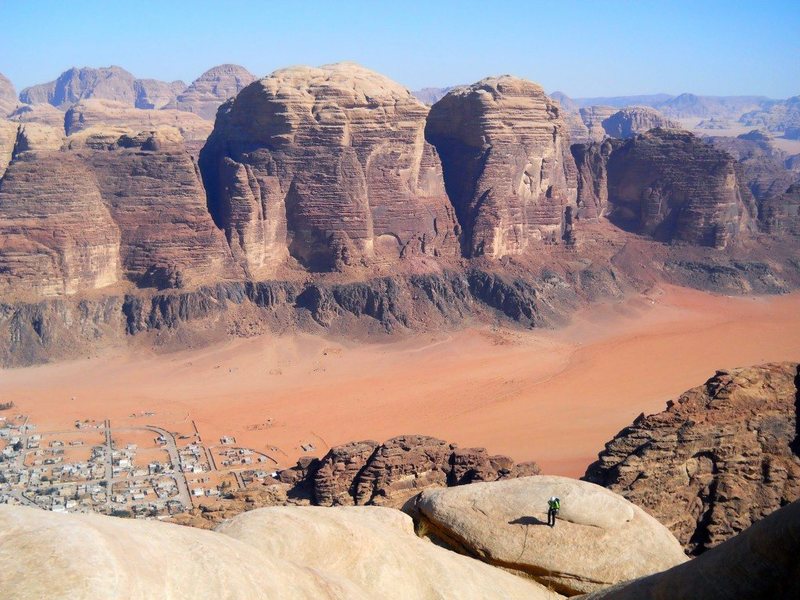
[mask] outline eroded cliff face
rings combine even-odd
[[[620,139],[627,139],[655,128],[674,129],[681,129],[681,124],[668,119],[658,111],[652,108],[635,106],[625,108],[610,115],[601,122],[602,128],[608,136]]]
[[[548,98],[538,84],[508,76],[483,80],[470,86],[455,88],[431,108],[425,136],[436,148],[441,156],[448,193],[463,231],[463,251],[468,256],[486,256],[494,258],[522,254],[542,243],[559,243],[565,232],[568,212],[576,208],[577,186],[574,163],[569,151],[569,138],[559,105]]]
[[[247,87],[219,113],[215,129],[201,155],[200,165],[209,194],[209,207],[215,220],[224,230],[235,255],[251,276],[267,275],[289,255],[311,271],[324,271],[377,261],[393,261],[413,253],[454,256],[457,252],[454,216],[446,196],[436,151],[423,139],[427,108],[398,84],[355,64],[338,64],[320,68],[298,67],[279,71]]]
[[[177,96],[170,102],[164,105],[165,108],[170,108],[193,113],[204,119],[213,121],[220,105],[230,98],[234,97],[245,87],[254,81],[256,77],[246,69],[238,65],[224,64],[212,68],[205,72],[184,90],[178,92]]]
[[[12,112],[16,107],[18,103],[16,93],[13,85],[11,81],[0,72],[0,120]]]
[[[737,177],[735,161],[729,154],[714,148],[688,132],[672,130],[654,129],[628,141],[612,153],[608,161],[608,194],[611,220],[624,227],[657,240],[723,248],[735,243],[739,237],[747,234],[754,208],[751,203],[746,203],[746,197]]]
[[[585,479],[605,486],[646,509],[670,529],[689,552],[700,553],[718,545],[780,507],[800,498],[800,434],[797,411],[800,406],[800,374],[797,363],[782,363],[719,372],[703,385],[688,391],[675,401],[668,402],[666,411],[646,417],[642,415],[607,444],[598,461],[588,468]]]

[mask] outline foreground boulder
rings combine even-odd
[[[530,81],[509,76],[486,78],[472,85],[453,89],[430,109],[425,136],[436,148],[441,156],[448,193],[463,231],[463,248],[467,256],[486,256],[494,258],[522,254],[540,242],[556,243],[562,240],[577,198],[577,186],[574,163],[569,150],[569,137],[559,104],[548,97],[540,86]]]
[[[719,600],[742,600],[787,599],[800,597],[800,502],[794,502],[753,525],[745,531],[699,557],[689,562],[660,573],[589,595],[585,600],[694,600],[700,598]]]
[[[799,376],[797,363],[781,363],[719,372],[704,384],[690,390],[674,401],[669,402],[665,411],[646,417],[642,415],[607,444],[598,461],[588,468],[585,479],[607,487],[646,509],[669,528],[690,553],[698,554],[721,543],[782,506],[800,498],[800,451],[797,426]]]
[[[420,522],[420,531],[455,550],[531,578],[566,595],[575,595],[595,591],[616,583],[667,569],[687,560],[680,545],[667,529],[638,507],[621,497],[598,486],[561,477],[539,476],[492,483],[482,483],[443,490],[423,491],[416,504]],[[547,501],[552,495],[561,499],[561,511],[555,528],[547,527]]]
[[[560,598],[539,585],[429,544],[415,536],[410,518],[392,509],[370,508],[333,509],[303,508],[264,509],[243,515],[225,524],[217,533],[152,521],[137,521],[94,515],[64,515],[22,507],[0,506],[0,588],[3,596],[23,600],[45,598],[69,599],[232,598],[292,599],[443,598],[481,599],[486,598],[538,599]]]

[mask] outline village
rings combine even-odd
[[[0,411],[0,504],[25,505],[55,512],[98,513],[122,517],[161,519],[184,512],[237,488],[273,477],[276,461],[267,455],[252,449],[237,446],[235,436],[224,436],[210,444],[205,444],[193,423],[193,433],[172,432],[154,425],[112,427],[111,421],[75,420],[72,427],[54,431],[41,431],[26,415],[13,411],[13,404]],[[151,412],[133,416],[148,418]]]

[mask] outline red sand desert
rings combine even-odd
[[[360,439],[383,440],[402,433],[430,434],[465,446],[475,445],[522,460],[537,460],[546,473],[580,476],[607,440],[639,414],[663,410],[665,401],[704,381],[718,369],[773,361],[800,360],[800,293],[776,297],[732,298],[667,287],[624,303],[597,306],[576,316],[571,326],[554,332],[488,328],[425,334],[379,343],[358,343],[303,335],[239,339],[209,348],[162,355],[133,352],[52,365],[0,371],[0,399],[11,400],[42,430],[69,429],[75,419],[111,419],[112,425],[151,424],[188,434],[195,423],[203,439],[212,445],[223,435],[235,435],[237,443],[268,454],[287,467],[303,454],[301,444],[313,444],[313,455],[322,455],[329,446]]]

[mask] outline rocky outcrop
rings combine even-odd
[[[254,81],[257,78],[243,67],[230,64],[224,64],[210,69],[204,73],[187,88],[177,95],[174,101],[163,106],[165,107],[193,113],[204,119],[213,121],[220,105],[230,98],[236,96],[241,90]]]
[[[94,173],[99,191],[120,231],[120,258],[123,275],[142,287],[174,288],[195,287],[204,283],[242,277],[233,264],[223,235],[214,225],[206,209],[204,191],[192,160],[179,140],[170,137],[168,132],[157,131],[143,132],[134,136],[123,135],[111,147],[91,150],[78,150],[78,154]]]
[[[800,234],[800,183],[796,183],[787,188],[784,193],[773,195],[760,204],[759,211],[760,222],[767,233],[780,237],[792,237],[797,238]]]
[[[617,112],[617,108],[610,106],[594,105],[580,108],[579,114],[588,131],[588,136],[590,140],[597,141],[601,141],[608,136],[602,123],[607,119]]]
[[[688,391],[675,401],[669,401],[665,412],[639,418],[607,444],[598,461],[588,468],[585,479],[605,486],[646,509],[668,527],[690,553],[699,554],[722,543],[781,506],[800,498],[800,439],[798,435],[798,404],[800,379],[797,363],[783,363],[719,372],[703,385]]]
[[[64,113],[60,110],[48,104],[37,104],[35,105],[21,105],[8,116],[8,120],[21,123],[37,123],[46,125],[64,131]]]
[[[0,182],[0,292],[8,300],[23,294],[38,297],[75,293],[111,285],[119,279],[120,232],[103,201],[93,174],[78,158],[56,151],[25,151],[16,156]]]
[[[658,111],[652,108],[635,106],[626,108],[612,114],[601,122],[602,128],[608,136],[620,139],[627,139],[655,128],[672,129],[682,129],[680,124],[665,117]]]
[[[793,502],[754,524],[745,531],[699,557],[691,561],[657,574],[613,587],[587,596],[585,600],[655,600],[665,598],[677,600],[693,600],[699,598],[713,598],[717,600],[759,600],[767,598],[797,598],[800,594],[800,502]]]
[[[135,107],[141,109],[159,109],[163,108],[170,103],[175,101],[178,95],[186,89],[186,84],[182,81],[165,82],[153,79],[138,79],[134,81],[135,101]]]
[[[65,110],[80,100],[92,98],[100,98],[121,102],[131,106],[135,105],[136,97],[134,87],[135,77],[127,71],[117,66],[102,68],[71,68],[60,75],[55,81],[26,88],[20,94],[20,99],[23,103],[30,104],[46,103]]]
[[[596,591],[613,584],[665,570],[686,561],[680,545],[665,527],[634,504],[598,486],[561,477],[538,476],[493,483],[483,483],[443,490],[429,490],[422,493],[416,503],[420,521],[417,529],[435,541],[457,551],[530,578],[560,593],[570,596]],[[560,498],[561,508],[555,527],[547,527],[547,502],[552,495]]]
[[[63,515],[22,507],[0,506],[0,559],[5,568],[0,571],[0,586],[6,596],[26,600],[40,598],[110,599],[183,598],[275,598],[365,600],[369,598],[433,598],[454,597],[477,600],[493,596],[518,600],[560,598],[540,585],[429,544],[415,536],[411,519],[396,510],[376,508],[286,508],[264,509],[239,516],[213,532],[152,521],[133,520],[94,515]]]
[[[576,165],[578,186],[577,203],[577,218],[595,220],[605,215],[608,207],[608,181],[607,166],[608,160],[615,146],[611,141],[607,140],[602,142],[594,142],[587,144],[573,144],[570,149]]]
[[[412,255],[456,255],[455,221],[445,192],[436,151],[423,138],[427,109],[403,87],[358,65],[346,63],[317,68],[297,67],[279,71],[247,87],[219,113],[215,128],[199,160],[209,195],[209,207],[216,222],[224,229],[234,254],[253,277],[266,275],[289,256],[311,271],[339,270],[372,262],[393,262]]]
[[[517,465],[507,456],[490,456],[484,448],[462,448],[433,437],[417,435],[406,435],[393,438],[382,444],[372,441],[355,442],[332,448],[320,461],[309,463],[306,459],[293,468],[279,473],[279,479],[294,486],[299,491],[305,488],[313,503],[321,506],[374,504],[400,506],[410,497],[427,488],[461,485],[478,481],[491,481],[540,473],[536,463],[521,463]]]
[[[188,148],[195,150],[194,155],[198,153],[213,128],[209,122],[195,115],[175,110],[146,110],[132,107],[116,101],[97,99],[81,101],[70,108],[62,118],[68,136],[92,128],[102,131],[107,130],[115,131],[122,130],[133,134],[165,127],[173,127],[180,133]]]
[[[9,114],[14,111],[18,103],[15,89],[11,81],[0,72],[0,120]]]
[[[16,142],[18,128],[18,124],[0,119],[0,178],[1,180],[6,169],[12,158]]]
[[[789,128],[800,127],[800,96],[795,96],[782,101],[773,102],[769,105],[758,110],[751,111],[741,116],[740,122],[750,127],[756,127],[763,128],[769,131],[778,132],[782,132]]]
[[[574,163],[569,152],[569,139],[559,106],[548,98],[540,86],[528,81],[508,76],[485,79],[472,85],[453,89],[430,109],[425,138],[434,145],[441,156],[447,190],[463,232],[463,250],[466,255],[498,258],[508,255],[520,255],[544,243],[559,243],[565,233],[568,211],[575,209],[577,186]]]
[[[751,213],[755,207],[746,204],[745,196],[737,178],[735,161],[730,155],[709,145],[688,132],[672,130],[655,129],[629,140],[613,152],[608,161],[608,186],[610,217],[614,222],[637,233],[662,241],[677,242],[721,248],[734,244],[740,236],[745,235],[751,223]]]

